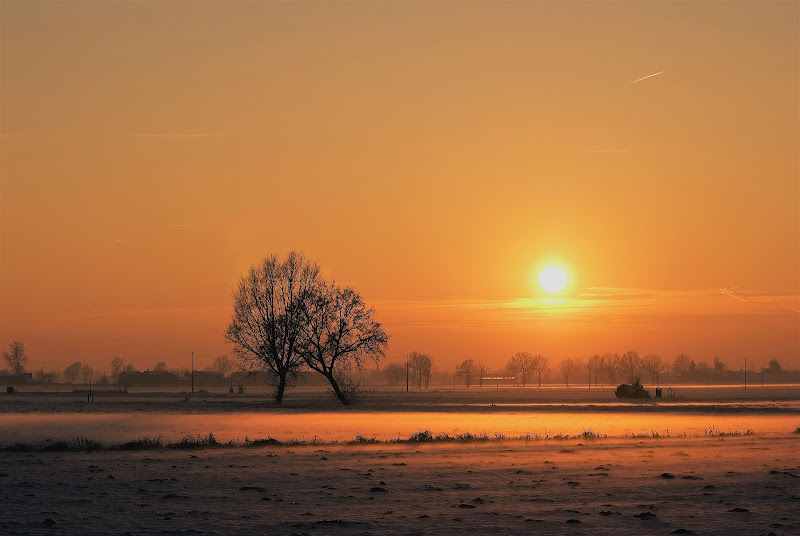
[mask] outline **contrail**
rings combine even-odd
[[[654,77],[658,75],[662,74],[666,71],[661,71],[656,73],[645,76],[636,80],[634,80],[630,82],[628,82],[628,84],[632,84],[646,79],[649,78]]]
[[[130,137],[139,138],[152,138],[175,139],[205,139],[222,138],[245,137],[245,134],[215,134],[211,133],[207,134],[181,134],[159,133],[144,133],[142,134],[130,134]]]
[[[742,296],[737,293],[735,288],[721,288],[720,291],[722,294],[744,302],[753,303],[759,305],[773,305],[780,308],[787,309],[794,312],[800,313],[800,309],[782,304],[773,302],[761,302]]]
[[[576,150],[576,152],[581,153],[625,153],[629,151],[625,150]]]

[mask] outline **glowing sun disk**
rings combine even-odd
[[[558,266],[548,266],[539,273],[539,283],[544,290],[550,293],[556,293],[561,291],[566,287],[568,278],[565,270]]]

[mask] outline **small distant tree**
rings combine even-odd
[[[594,372],[595,379],[594,381],[597,386],[600,382],[601,374],[603,367],[603,360],[602,356],[596,354],[589,357],[588,361],[588,365],[590,377],[590,384],[591,382],[591,373]]]
[[[649,376],[653,384],[656,384],[663,369],[663,363],[661,357],[655,354],[646,354],[642,359],[642,368]]]
[[[405,366],[399,364],[393,363],[385,366],[383,370],[386,378],[389,385],[395,386],[400,384],[405,381],[406,375],[406,371]]]
[[[23,374],[25,371],[25,364],[28,360],[23,343],[15,340],[9,344],[8,351],[3,353],[3,355],[10,368],[11,373],[18,376]]]
[[[78,361],[76,361],[65,368],[63,373],[64,379],[66,383],[77,383],[77,382],[81,375],[82,363]]]
[[[213,364],[213,370],[217,373],[224,378],[230,375],[233,367],[233,364],[226,355],[221,355],[216,357]]]
[[[80,376],[83,382],[84,383],[88,383],[93,380],[94,372],[92,368],[87,364],[83,364],[80,369]]]
[[[775,374],[779,373],[784,372],[784,370],[777,359],[771,359],[768,364],[768,366],[762,371],[765,372]]]
[[[537,374],[538,378],[538,386],[541,387],[542,379],[543,375],[548,374],[550,371],[549,360],[546,356],[538,355],[533,356],[533,363],[532,370]]]
[[[516,352],[509,360],[505,368],[511,373],[515,375],[519,375],[521,379],[523,388],[526,384],[527,376],[533,372],[535,365],[534,359],[528,352]]]
[[[430,380],[433,370],[433,358],[428,354],[412,351],[409,355],[408,361],[409,365],[409,373],[419,389],[424,385],[426,389],[429,385]]]
[[[713,357],[713,371],[717,374],[724,374],[727,370],[727,366],[722,362],[718,356]]]
[[[560,368],[561,372],[564,377],[566,387],[569,387],[569,378],[577,372],[579,368],[579,363],[577,359],[568,358],[564,359],[560,362]]]
[[[631,350],[622,355],[620,362],[622,370],[625,375],[625,378],[628,383],[633,384],[637,379],[641,377],[641,359],[638,352]]]
[[[456,374],[462,377],[466,387],[470,387],[472,383],[472,379],[476,370],[476,365],[473,359],[466,359],[461,364],[456,367]]]
[[[153,370],[155,372],[161,373],[163,372],[167,372],[168,368],[165,362],[158,362],[155,366]]]
[[[477,368],[479,376],[479,387],[482,387],[482,381],[485,376],[488,372],[488,367],[481,361],[480,360],[477,364]]]
[[[120,373],[123,372],[125,364],[124,359],[117,356],[112,359],[111,364],[111,380],[114,384],[118,382]]]
[[[696,365],[689,355],[685,354],[680,354],[675,357],[673,362],[672,369],[675,374],[681,375],[685,376],[696,368]]]
[[[603,367],[609,381],[612,385],[616,384],[618,375],[621,369],[621,357],[617,354],[608,353],[603,356]]]

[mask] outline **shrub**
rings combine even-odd
[[[633,384],[622,384],[617,387],[615,394],[617,398],[650,398],[649,392],[644,389],[637,377]]]

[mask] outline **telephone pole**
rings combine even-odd
[[[406,377],[407,375],[407,392],[409,392],[409,355],[407,352],[406,358],[407,356],[406,373],[407,371]]]
[[[192,350],[191,355],[191,392],[194,393],[194,375],[193,356],[194,352]]]
[[[744,388],[746,391],[747,385],[747,361],[745,356],[744,361]]]

